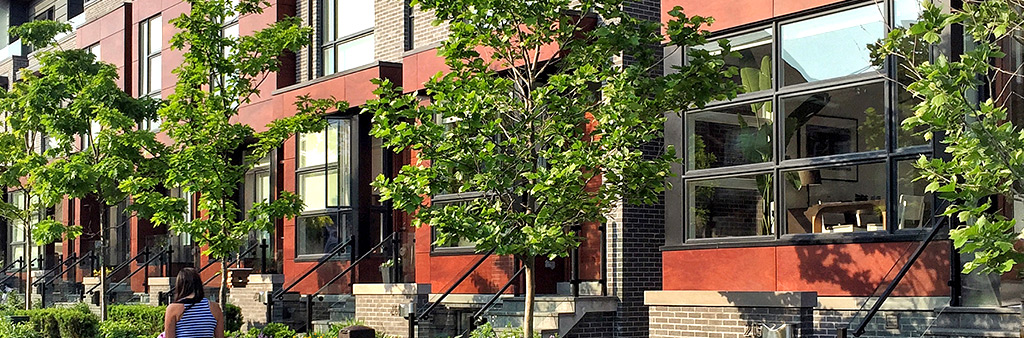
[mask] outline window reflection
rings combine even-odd
[[[827,156],[885,149],[886,142],[885,121],[884,87],[882,83],[838,89],[783,99],[781,103],[786,114],[784,139],[787,159]]]
[[[781,46],[783,65],[783,79],[786,86],[872,72],[878,70],[872,65],[869,47],[885,36],[885,28],[883,10],[880,4],[867,6],[788,24],[781,26]]]
[[[772,221],[773,203],[772,175],[767,174],[752,175],[687,182],[688,205],[687,205],[689,224],[687,233],[689,238],[707,238],[770,235],[774,233],[774,226]]]
[[[296,223],[297,235],[297,240],[296,251],[297,255],[307,255],[324,254],[329,253],[344,241],[345,235],[345,228],[342,223],[346,220],[346,215],[317,215],[315,216],[307,216],[298,218]]]
[[[931,227],[931,217],[934,213],[933,208],[933,199],[932,194],[925,191],[928,181],[920,180],[915,181],[920,175],[919,170],[913,166],[914,160],[905,160],[897,163],[897,185],[896,189],[897,195],[896,207],[897,227],[899,229],[908,229],[926,227]]]
[[[731,79],[742,88],[743,92],[748,93],[772,89],[772,46],[773,32],[771,28],[767,28],[750,33],[728,38],[733,52],[739,53],[739,57],[731,56],[725,56],[726,65],[738,67],[739,73]],[[718,54],[722,51],[717,41],[694,48],[708,51],[714,54]]]
[[[772,138],[774,127],[771,102],[759,102],[750,104],[730,107],[688,114],[687,118],[688,152],[688,169],[703,169],[746,164],[768,162],[773,159],[773,145]]]
[[[783,172],[785,189],[784,193],[787,234],[813,233],[843,233],[865,231],[886,231],[885,189],[887,176],[885,162],[859,165],[845,165]]]

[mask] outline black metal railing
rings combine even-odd
[[[870,321],[879,311],[884,303],[890,296],[917,260],[924,252],[928,246],[949,222],[949,217],[942,217],[937,224],[931,228],[928,234],[920,243],[901,268],[879,296],[873,305],[853,331],[851,336],[859,337],[864,334]],[[840,327],[837,331],[837,338],[846,338],[848,333],[848,327]]]
[[[493,247],[483,255],[452,284],[449,287],[439,298],[429,304],[428,305],[423,312],[418,314],[414,311],[408,316],[409,326],[409,336],[414,338],[415,334],[416,326],[421,321],[426,318],[463,282],[487,259],[494,253],[495,249]]]
[[[294,281],[287,287],[279,291],[274,293],[271,299],[280,299],[298,284],[322,266],[331,260],[336,256],[342,252],[354,242],[354,237],[350,237],[348,240],[334,248],[329,254],[320,258],[314,266],[307,270],[304,274]]]
[[[345,242],[335,247],[331,252],[317,260],[317,263],[312,267],[307,270],[304,274],[294,281],[287,287],[272,294],[267,300],[267,308],[268,318],[272,318],[271,315],[273,311],[274,302],[283,299],[284,295],[286,294],[302,281],[309,276],[315,271],[338,255],[353,244],[355,240],[355,238],[351,236]],[[311,302],[312,297],[307,297],[306,304],[307,310],[312,307]],[[307,318],[306,329],[311,328],[311,320],[309,320],[309,315],[310,311],[307,311]]]
[[[45,308],[47,299],[47,286],[62,276],[68,270],[63,267],[70,266],[73,260],[77,263],[76,256],[73,254],[66,259],[60,262],[55,269],[47,270],[44,274],[33,281],[31,285],[33,287],[38,287],[38,292],[40,296],[40,302]],[[60,273],[55,275],[59,271]]]
[[[232,259],[227,262],[226,266],[230,266],[234,265],[240,261],[243,257],[255,251],[259,246],[260,248],[260,243],[254,243],[253,245],[249,246],[246,250],[241,253],[237,255]],[[204,286],[208,284],[222,274],[227,272],[225,271],[220,271],[212,276],[208,279],[203,282]],[[203,268],[209,267],[209,263]]]
[[[158,259],[167,253],[166,249],[155,255],[150,256],[149,250],[147,249],[142,252],[146,258],[145,262],[141,264],[128,274],[128,275],[117,282],[111,285],[106,289],[106,293],[109,295],[119,286],[130,280],[133,276],[140,272],[140,271],[147,270],[150,265],[154,260]]]
[[[249,254],[257,248],[263,248],[263,253],[264,265],[263,269],[265,270],[266,250],[267,246],[265,242],[259,243],[254,243],[248,247],[233,260],[228,263],[229,266],[237,263],[240,258]],[[171,285],[168,291],[158,293],[159,300],[161,304],[168,304],[174,300],[172,299],[177,285]],[[207,263],[196,272],[201,275],[206,270],[215,264],[219,263],[221,259],[209,259]],[[218,276],[221,273],[219,273],[206,280],[203,284],[205,286]],[[170,263],[168,263],[166,274],[166,277],[171,277]],[[168,261],[170,261],[170,257],[171,251],[167,251]]]
[[[106,274],[108,277],[113,275],[123,270],[129,266],[131,262],[139,260],[143,255],[148,255],[148,248],[121,263],[108,273]],[[101,283],[94,285],[90,289],[83,293],[83,297],[88,294],[92,293],[103,284],[101,280]],[[101,266],[100,269],[104,269],[106,267]]]
[[[306,296],[306,321],[305,323],[307,332],[311,332],[313,319],[313,301],[318,300],[323,301],[320,295],[322,293],[332,284],[343,277],[351,271],[368,257],[393,239],[396,234],[394,232],[384,238],[376,245],[356,259],[338,274],[330,280],[322,285],[316,292]],[[316,299],[320,297],[321,299]]]
[[[25,266],[23,258],[18,258],[18,259],[8,264],[1,269],[0,268],[0,273],[8,274],[1,279],[0,280],[0,285],[2,285],[10,279],[14,277],[18,273],[24,270]],[[16,265],[19,265],[19,268],[13,271],[9,271]]]
[[[472,315],[470,317],[469,327],[459,336],[462,337],[469,337],[470,333],[480,325],[486,324],[486,319],[484,315],[511,286],[518,280],[520,275],[524,273],[526,268],[524,266],[519,269],[507,282],[499,291],[492,295],[492,297],[479,309]]]

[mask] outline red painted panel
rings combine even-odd
[[[663,253],[664,290],[770,291],[816,291],[821,296],[869,296],[879,286],[889,282],[909,254],[916,246],[917,242],[816,245],[667,251]],[[931,244],[895,291],[896,296],[939,296],[948,294],[947,282],[950,268],[948,260],[950,247],[948,241]]]
[[[843,0],[774,0],[774,15],[777,16],[785,15],[834,3],[840,2]]]
[[[493,256],[488,258],[464,281],[456,287],[453,293],[462,294],[476,294],[497,292],[511,276],[513,260],[510,256]],[[481,255],[458,255],[454,256],[433,256],[429,258],[430,265],[432,292],[440,293],[445,291],[474,264],[480,259]]]
[[[905,259],[917,246],[919,242],[894,242],[889,243],[847,244],[779,247],[777,251],[778,271],[778,291],[817,291],[820,296],[866,296],[871,294],[881,285],[889,283],[898,270],[905,263]],[[894,292],[898,296],[935,296],[948,295],[949,257],[949,242],[932,243]]]
[[[437,54],[437,48],[424,51],[403,57],[403,75],[402,80],[404,85],[403,87],[405,92],[411,92],[424,89],[424,84],[433,76],[439,72],[445,72],[449,70],[442,57]]]
[[[768,19],[772,17],[773,0],[717,0],[713,1],[701,0],[662,0],[662,21],[666,23],[672,18],[666,13],[676,6],[681,6],[685,14],[689,16],[697,15],[714,17],[716,21],[709,30],[718,30],[737,26],[752,22]]]
[[[771,291],[775,289],[776,281],[775,267],[776,263],[775,247],[758,247],[752,248],[709,249],[701,250],[669,251],[663,252],[663,290],[706,290],[729,291]]]

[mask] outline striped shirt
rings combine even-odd
[[[176,338],[213,338],[217,325],[217,321],[210,309],[209,301],[205,298],[198,300],[184,300],[179,302],[183,304],[185,309],[181,317],[176,324]]]

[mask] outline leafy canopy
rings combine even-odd
[[[14,82],[12,89],[0,98],[0,110],[6,114],[7,127],[0,135],[0,156],[6,165],[0,178],[6,186],[19,186],[30,195],[34,205],[23,212],[31,212],[60,203],[65,196],[76,198],[95,197],[109,206],[127,199],[130,193],[120,182],[149,177],[159,177],[166,167],[160,155],[166,147],[157,141],[154,133],[136,128],[142,121],[155,118],[159,102],[149,98],[133,98],[120,89],[116,67],[99,61],[88,51],[78,49],[64,50],[57,43],[57,36],[72,29],[68,24],[51,21],[33,21],[10,29],[12,33],[36,48],[46,48],[35,53],[40,65],[37,70],[22,70],[21,81]],[[33,238],[39,245],[82,235],[82,226],[64,224],[50,217],[32,226]]]
[[[1009,83],[1021,80],[1021,68],[998,68],[993,61],[1006,57],[1001,46],[1024,43],[1024,31],[1020,24],[1024,19],[1021,13],[1024,3],[1019,0],[965,1],[962,9],[945,13],[936,5],[927,2],[920,21],[905,29],[895,29],[876,48],[875,53],[880,59],[893,54],[901,61],[899,70],[913,80],[906,89],[921,101],[914,107],[914,114],[902,122],[904,130],[918,130],[926,140],[943,134],[941,141],[945,148],[943,157],[932,159],[921,157],[915,164],[922,175],[917,179],[929,182],[925,190],[936,193],[950,203],[943,213],[963,225],[949,233],[955,246],[961,251],[975,254],[974,260],[965,264],[965,273],[980,269],[986,272],[1005,273],[1024,260],[1024,255],[1013,246],[1020,237],[1014,230],[1015,221],[1004,216],[1003,211],[996,208],[992,196],[1003,195],[1018,199],[1024,195],[1024,131],[1009,118],[1007,100],[1022,93],[1010,91]],[[942,45],[943,31],[953,25],[962,25],[969,48],[957,60],[930,51]]]
[[[252,126],[238,121],[239,109],[260,93],[259,84],[280,67],[279,56],[288,51],[295,51],[309,43],[310,28],[301,26],[297,17],[284,18],[263,29],[237,37],[224,35],[224,25],[236,17],[261,14],[271,3],[263,0],[188,0],[191,11],[169,21],[179,30],[170,41],[171,48],[184,52],[183,63],[173,71],[178,80],[173,93],[158,113],[162,120],[161,129],[171,140],[167,157],[168,169],[165,176],[159,179],[141,179],[125,183],[139,193],[136,199],[158,206],[184,205],[184,199],[164,196],[151,188],[162,186],[180,188],[183,194],[198,195],[197,209],[201,217],[187,221],[177,208],[159,207],[154,209],[153,223],[170,225],[173,230],[191,234],[198,244],[206,247],[205,253],[214,257],[226,257],[238,251],[247,235],[253,231],[271,231],[274,219],[295,216],[302,210],[302,200],[294,194],[282,192],[276,200],[256,204],[245,219],[239,219],[240,209],[233,197],[246,172],[270,152],[296,133],[322,130],[325,125],[321,115],[331,109],[343,109],[347,106],[332,99],[311,99],[303,96],[297,100],[298,114],[275,120],[258,132]]]
[[[374,184],[394,207],[413,215],[415,224],[431,224],[440,244],[464,239],[474,241],[478,250],[526,257],[563,256],[580,241],[573,228],[585,222],[600,222],[618,202],[657,203],[675,158],[674,148],[661,146],[666,112],[702,106],[709,101],[734,97],[737,87],[727,78],[737,71],[726,67],[721,57],[697,51],[690,55],[692,61],[665,77],[651,76],[653,69],[660,66],[656,49],[663,41],[660,24],[636,18],[623,11],[622,0],[481,1],[477,0],[424,0],[413,2],[437,14],[436,24],[447,24],[451,33],[438,49],[451,71],[437,74],[424,85],[429,105],[414,95],[405,95],[388,80],[377,80],[379,100],[370,101],[365,109],[374,114],[372,133],[395,151],[411,150],[419,162],[404,166],[395,178],[378,177]],[[667,28],[669,42],[677,46],[706,44],[707,32],[701,29],[711,19],[684,16],[677,7]],[[458,203],[429,203],[428,198],[446,194],[464,194]]]

